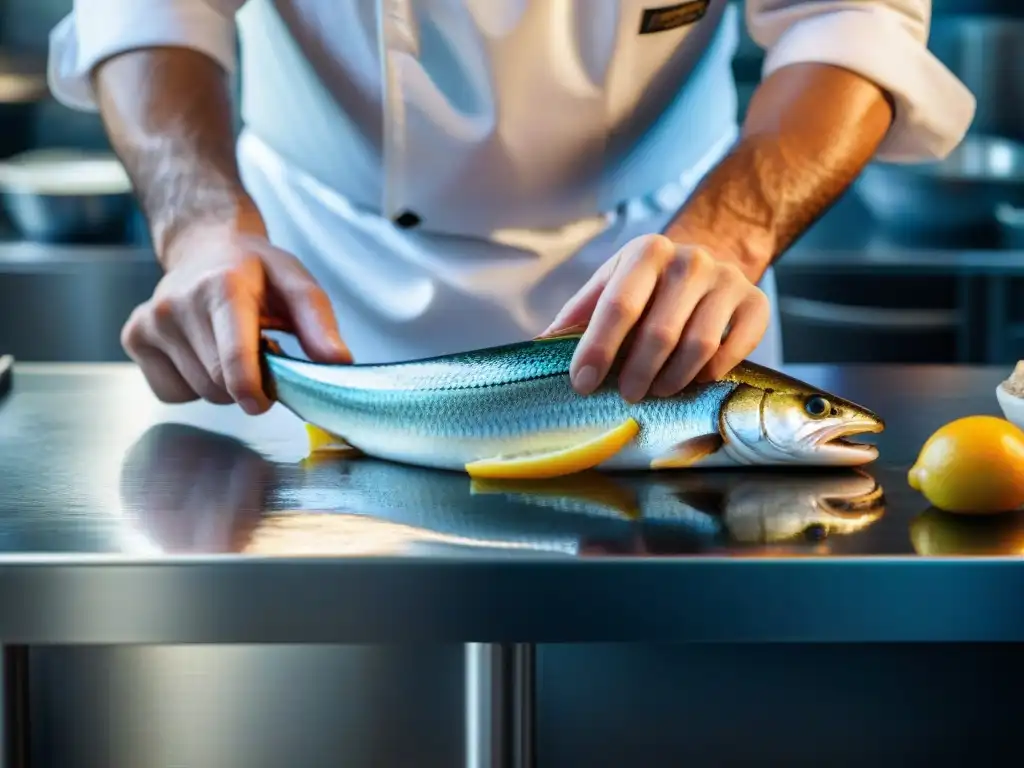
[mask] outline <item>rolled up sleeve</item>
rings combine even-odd
[[[973,95],[927,48],[931,11],[931,0],[746,0],[747,25],[753,40],[766,50],[763,77],[791,64],[817,62],[842,67],[865,77],[887,92],[895,103],[895,120],[877,153],[877,159],[892,162],[917,162],[943,159],[959,144],[974,118],[976,101]]]
[[[165,46],[186,47],[208,55],[230,72],[236,67],[235,15],[246,0],[74,0],[73,9],[50,33],[48,65],[48,84],[55,98],[66,106],[94,112],[96,104],[91,82],[91,73],[95,66],[111,56],[134,49]]]

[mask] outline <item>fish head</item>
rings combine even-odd
[[[844,466],[855,466],[875,460],[879,453],[875,446],[850,440],[853,436],[884,431],[884,421],[869,409],[798,380],[761,367],[746,364],[733,375],[736,387],[724,405],[721,416],[722,435],[730,454],[742,463]]]

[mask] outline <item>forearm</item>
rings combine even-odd
[[[739,141],[725,159],[706,177],[666,230],[667,236],[681,243],[704,245],[718,257],[736,262],[751,280],[758,280],[770,264],[846,190],[877,150],[893,121],[893,106],[883,91],[871,82],[847,70],[825,64],[801,63],[778,69],[759,86],[752,99]]]
[[[125,165],[151,231],[158,258],[168,267],[168,245],[182,229],[205,220],[229,221],[256,214],[240,180],[235,154],[230,91],[225,71],[212,59],[201,53],[183,48],[167,47],[131,51],[116,56],[97,66],[93,77],[100,113],[114,150]]]

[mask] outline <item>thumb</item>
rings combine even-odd
[[[264,262],[270,290],[278,299],[306,354],[314,361],[329,363],[352,363],[352,355],[339,334],[337,323],[330,300],[314,279],[296,259],[286,254],[281,254],[276,258],[269,258]]]

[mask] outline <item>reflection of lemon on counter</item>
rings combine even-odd
[[[970,416],[953,421],[938,429],[924,444],[915,463],[908,473],[908,482],[913,489],[919,491],[937,508],[951,512],[984,514],[1012,510],[1024,506],[1024,431],[1004,419],[988,416]]]
[[[968,517],[951,514],[931,507],[912,521],[910,527],[910,537],[915,552],[924,556],[1003,556],[1024,555],[1024,513],[1017,512],[996,517]]]

